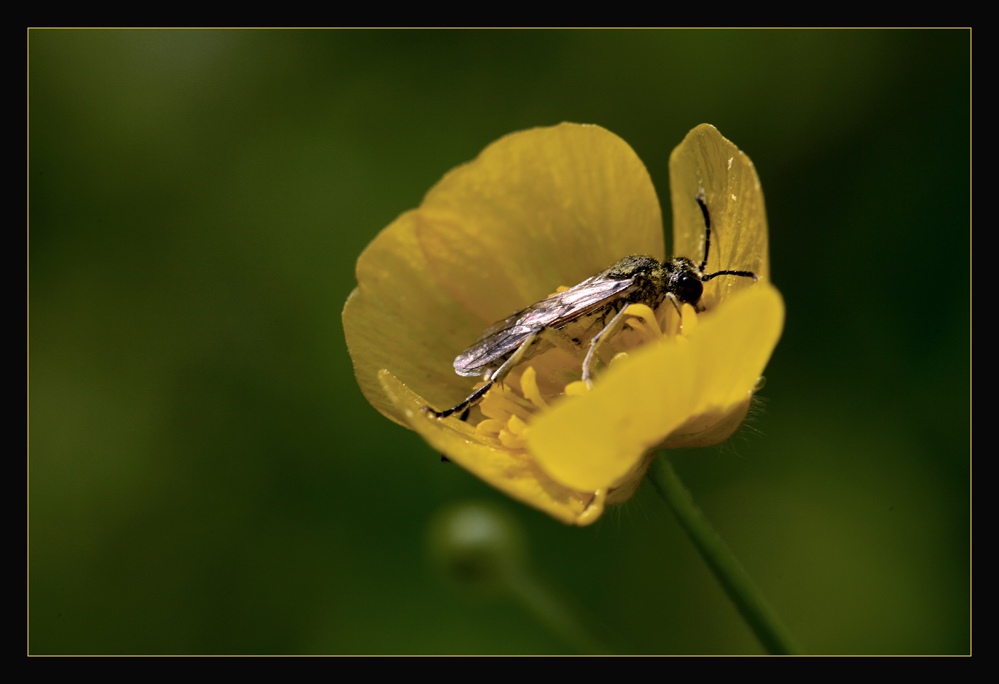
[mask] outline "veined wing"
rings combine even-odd
[[[488,370],[497,368],[532,334],[549,327],[560,328],[607,307],[635,288],[634,278],[609,278],[606,271],[584,281],[569,289],[551,296],[515,313],[487,329],[476,342],[457,357],[454,362],[455,371],[461,376],[477,376]]]

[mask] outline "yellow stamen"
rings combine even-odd
[[[534,358],[532,364],[515,370],[502,382],[495,384],[478,407],[484,417],[474,428],[479,436],[495,440],[509,449],[525,449],[529,425],[536,412],[548,410],[557,387],[546,386],[546,393],[542,392],[536,367],[538,363],[549,382],[563,371],[556,371],[564,362],[561,355],[543,355]],[[645,304],[630,304],[626,310],[625,330],[609,339],[609,344],[618,350],[609,363],[618,363],[628,358],[628,351],[642,345],[661,341],[665,338],[680,339],[696,325],[697,317],[695,309],[689,305],[683,305],[679,316],[673,306],[667,303],[655,311]],[[560,394],[567,397],[580,396],[590,390],[583,381],[572,381],[562,387]],[[598,496],[590,506],[596,516],[603,505]],[[553,366],[548,360],[560,359]]]
[[[520,380],[521,388],[524,397],[533,403],[540,409],[548,409],[548,402],[543,398],[537,383],[537,374],[533,366],[529,366],[523,373]]]
[[[655,312],[647,305],[638,303],[634,303],[627,306],[626,314],[631,317],[626,322],[627,325],[641,334],[646,343],[659,340],[663,337],[663,332],[656,317]]]

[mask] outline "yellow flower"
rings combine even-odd
[[[599,518],[606,504],[625,500],[637,487],[655,447],[709,446],[727,439],[743,420],[760,376],[780,336],[785,308],[778,292],[770,285],[766,221],[761,188],[751,161],[709,124],[694,128],[670,157],[675,253],[700,264],[705,254],[705,221],[697,197],[708,207],[712,226],[707,273],[728,270],[753,271],[759,278],[720,276],[705,282],[700,312],[665,301],[655,312],[640,303],[628,306],[626,328],[601,344],[591,389],[579,381],[585,344],[576,350],[568,340],[540,346],[491,389],[464,422],[458,414],[441,421],[425,415],[423,407],[452,407],[472,391],[471,381],[455,373],[451,362],[490,325],[564,287],[574,285],[632,254],[665,257],[659,201],[644,165],[624,141],[601,127],[564,124],[511,134],[490,145],[474,161],[452,170],[428,193],[420,207],[402,215],[378,235],[357,260],[357,285],[343,311],[344,327],[358,382],[366,398],[385,416],[418,432],[434,449],[501,490],[565,522],[585,525]]]

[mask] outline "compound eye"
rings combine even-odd
[[[682,274],[678,279],[676,284],[677,288],[675,294],[681,302],[696,305],[700,299],[703,291],[703,286],[701,280],[695,276],[690,274]]]

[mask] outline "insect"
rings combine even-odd
[[[532,357],[538,350],[538,342],[546,335],[562,335],[578,345],[578,340],[561,332],[573,325],[591,318],[603,326],[589,341],[589,348],[582,364],[582,379],[589,384],[591,362],[601,340],[619,325],[629,304],[642,302],[654,310],[667,298],[679,312],[681,303],[703,310],[699,303],[703,292],[703,283],[722,275],[759,278],[753,271],[725,270],[705,274],[710,244],[711,228],[710,215],[703,195],[695,197],[704,218],[706,229],[704,260],[698,265],[684,256],[661,261],[652,256],[634,255],[625,257],[607,269],[562,292],[552,295],[513,314],[484,331],[474,343],[455,358],[453,365],[457,374],[470,377],[482,376],[485,384],[453,407],[442,411],[426,406],[423,413],[438,419],[444,419],[456,413],[464,420],[469,409],[479,403],[495,383],[500,381],[518,364]]]

